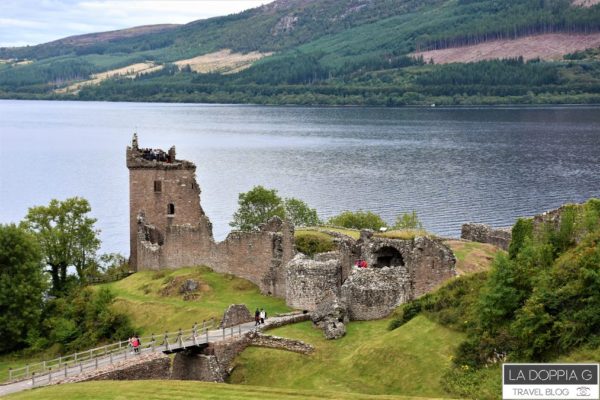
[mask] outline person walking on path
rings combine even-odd
[[[257,308],[255,312],[255,326],[261,325],[260,324],[260,312],[258,308]]]
[[[261,308],[260,315],[260,323],[263,324],[265,323],[266,313],[264,309],[265,308]]]
[[[139,348],[141,343],[138,335],[135,335],[133,339],[132,344],[134,349],[134,353],[139,354]]]

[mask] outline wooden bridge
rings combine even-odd
[[[128,341],[122,341],[45,361],[19,368],[9,370],[9,377],[7,381],[0,385],[0,396],[36,387],[47,385],[75,377],[83,373],[100,369],[136,357],[140,354],[144,354],[160,352],[170,354],[190,349],[207,347],[209,343],[219,342],[235,336],[240,336],[252,330],[265,328],[265,326],[282,324],[287,317],[276,317],[268,319],[264,326],[256,327],[254,321],[227,328],[217,329],[212,329],[208,326],[200,327],[196,324],[189,330],[179,330],[175,332],[166,332],[161,335],[153,335],[140,338],[141,344],[137,353],[133,350]]]

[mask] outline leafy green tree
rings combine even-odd
[[[89,287],[84,287],[70,292],[67,296],[53,300],[48,306],[43,324],[44,334],[48,340],[47,344],[59,344],[64,350],[71,351],[86,348],[106,340],[122,340],[134,333],[130,319],[126,314],[116,311],[113,307],[115,296],[108,288],[102,288],[95,290]]]
[[[85,280],[86,270],[93,262],[100,243],[98,236],[99,232],[94,226],[96,219],[89,217],[88,213],[92,210],[88,201],[82,198],[75,197],[61,201],[53,199],[48,206],[39,206],[30,208],[23,223],[29,230],[35,234],[37,240],[41,247],[44,263],[50,267],[49,271],[52,278],[53,293],[58,294],[62,292],[67,280],[67,269],[71,266],[75,268],[80,280]]]
[[[296,226],[315,226],[320,224],[321,222],[317,214],[316,209],[309,207],[304,201],[294,198],[286,198],[284,202],[285,212],[286,218]]]
[[[42,299],[46,284],[43,274],[42,256],[39,248],[33,236],[23,229],[12,224],[8,225],[0,225],[0,338],[0,353],[12,350],[24,345],[31,329],[37,326],[42,312]]]
[[[410,213],[403,213],[397,216],[396,221],[392,229],[423,229],[423,224],[419,219],[415,210]]]
[[[266,222],[271,218],[275,216],[285,219],[285,209],[282,200],[277,194],[276,190],[270,190],[259,185],[244,193],[239,193],[238,203],[239,207],[233,216],[233,220],[230,224],[231,227],[244,231],[250,231],[258,229],[259,225]]]
[[[387,226],[384,220],[378,215],[372,212],[359,210],[355,212],[349,211],[345,211],[340,214],[329,219],[327,224],[352,229],[369,229],[378,230],[383,227]]]

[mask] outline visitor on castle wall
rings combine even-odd
[[[261,308],[260,315],[260,323],[263,324],[265,323],[266,313],[264,309],[265,308]]]
[[[255,326],[261,325],[260,324],[260,312],[258,308],[257,308],[255,312]]]

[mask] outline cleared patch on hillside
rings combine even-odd
[[[576,6],[585,7],[591,7],[597,4],[600,4],[600,0],[572,0],[572,4]]]
[[[454,253],[457,260],[456,267],[457,274],[460,275],[485,271],[490,269],[492,261],[497,253],[502,250],[494,246],[489,244],[473,242],[461,240],[448,240],[443,243],[449,246]]]
[[[413,53],[415,57],[423,56],[426,62],[433,58],[435,64],[460,63],[476,62],[484,60],[522,57],[526,60],[539,58],[543,60],[558,60],[567,54],[591,48],[600,47],[600,33],[582,34],[569,34],[555,33],[523,37],[513,40],[499,40],[482,43],[475,45]]]
[[[188,65],[193,72],[204,73],[216,72],[224,74],[231,74],[239,72],[250,67],[255,62],[260,59],[273,54],[272,52],[264,53],[256,51],[244,54],[240,53],[234,53],[229,49],[224,49],[217,52],[207,54],[188,59],[180,60],[173,63],[182,68]]]
[[[55,90],[56,93],[66,93],[75,94],[81,90],[84,86],[97,85],[105,80],[116,77],[124,77],[133,79],[139,74],[143,74],[158,71],[164,67],[161,65],[157,65],[152,62],[145,62],[143,63],[138,63],[115,69],[95,74],[92,74],[89,80],[81,81],[70,85],[66,87]]]

